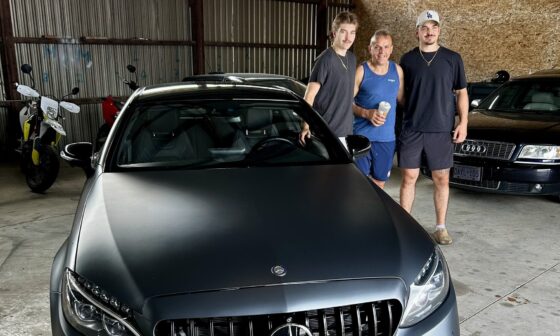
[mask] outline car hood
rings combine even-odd
[[[424,230],[387,195],[368,181],[353,164],[328,166],[278,167],[177,171],[103,173],[97,177],[85,203],[77,248],[74,268],[76,272],[137,309],[148,299],[152,297],[226,289],[243,288],[302,282],[368,278],[399,278],[410,284],[435,247]],[[282,266],[287,274],[280,278],[270,270],[275,266]]]
[[[483,110],[476,110],[469,114],[468,129],[468,139],[481,139],[519,143],[549,143],[554,144],[560,142],[560,115],[555,115],[550,113],[522,112],[517,113],[511,112],[483,112]]]

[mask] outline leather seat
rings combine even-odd
[[[554,111],[560,108],[554,104],[554,98],[552,93],[548,92],[539,92],[534,94],[531,98],[531,103],[526,104],[523,108],[525,110],[539,110]]]
[[[255,144],[264,139],[276,136],[278,136],[279,132],[273,123],[273,114],[271,109],[254,109],[248,108],[244,114],[244,135],[248,148],[252,148]]]
[[[155,162],[181,160],[193,155],[193,150],[191,142],[188,136],[179,126],[179,121],[176,112],[165,108],[165,110],[152,110],[147,112],[146,120],[138,136],[133,143],[132,148],[132,160],[135,163],[148,162]]]

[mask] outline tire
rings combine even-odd
[[[60,167],[58,156],[53,147],[46,145],[42,145],[40,153],[40,164],[36,167],[29,158],[26,161],[26,182],[32,192],[38,193],[42,193],[52,186],[58,175]]]

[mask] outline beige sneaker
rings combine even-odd
[[[433,236],[436,242],[441,245],[450,245],[452,242],[453,241],[451,237],[446,229],[439,229],[434,232]]]

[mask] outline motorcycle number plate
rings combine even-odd
[[[50,119],[54,120],[58,117],[58,113],[59,103],[56,101],[50,98],[46,97],[42,97],[41,100],[41,108],[44,114]]]

